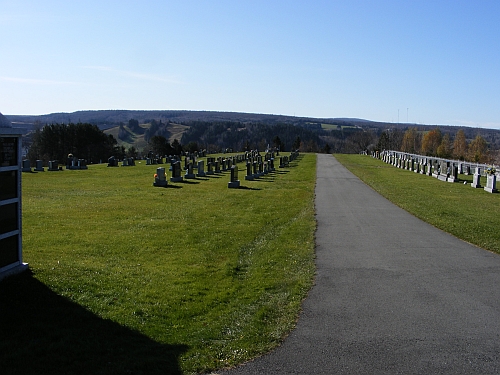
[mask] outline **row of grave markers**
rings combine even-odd
[[[482,188],[481,181],[483,174],[486,178],[486,186],[484,186],[484,190],[491,193],[496,193],[496,170],[485,165],[473,164],[459,161],[455,161],[439,158],[435,158],[395,151],[385,151],[379,152],[377,151],[372,153],[372,156],[381,160],[398,168],[404,169],[434,177],[440,180],[453,183],[459,181],[458,175],[463,174],[468,175],[473,174],[473,181],[470,185],[474,188]]]
[[[31,161],[25,158],[22,162],[22,172],[44,172],[45,170],[42,160],[36,160],[34,169],[31,166]],[[73,170],[81,170],[88,169],[85,159],[75,159],[70,161],[70,162],[66,164],[66,169]],[[60,166],[58,161],[49,161],[47,171],[59,171],[63,168]]]
[[[243,162],[246,164],[246,173],[245,180],[252,180],[258,178],[275,170],[274,162],[275,156],[274,151],[266,152],[265,156],[261,156],[258,150],[228,157],[206,157],[207,169],[205,172],[205,161],[197,161],[195,155],[187,156],[184,160],[184,165],[185,175],[181,176],[181,160],[170,160],[171,166],[169,169],[172,173],[171,182],[180,182],[184,179],[193,179],[227,171],[231,172],[228,184],[228,188],[236,188],[240,187],[240,182],[238,177],[239,171],[237,164]],[[154,179],[153,186],[164,187],[168,185],[165,167],[158,167]],[[289,165],[290,161],[294,160],[298,157],[298,152],[293,152],[288,156],[281,156],[279,168],[283,168]],[[193,173],[196,165],[197,173]]]

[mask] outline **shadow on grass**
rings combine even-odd
[[[272,177],[267,177],[267,178],[263,176],[257,178],[254,178],[253,182],[254,181],[259,182],[263,182],[274,183],[275,181],[276,180]]]
[[[200,184],[200,182],[198,181],[194,181],[194,179],[184,179],[178,183],[183,184]]]
[[[182,374],[177,361],[179,356],[188,349],[188,346],[160,344],[139,333],[109,320],[102,319],[80,306],[56,294],[27,271],[20,275],[10,277],[0,282],[0,364],[1,374],[168,374]]]
[[[175,188],[182,188],[182,186],[172,185],[173,184],[168,184],[164,186],[156,186],[154,187],[162,189]]]
[[[238,189],[245,190],[254,190],[256,191],[261,190],[263,189],[257,188],[253,188],[245,186],[239,186]]]

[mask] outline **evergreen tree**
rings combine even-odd
[[[86,159],[88,163],[91,163],[106,159],[110,156],[114,154],[117,141],[112,135],[107,135],[99,129],[96,125],[86,124],[73,124],[71,123],[67,125],[63,124],[56,124],[46,125],[41,129],[35,130],[32,144],[28,152],[29,157],[33,162],[37,159],[48,161],[55,160],[62,162],[67,159],[68,154],[72,154],[78,158]]]
[[[182,147],[178,140],[176,139],[175,138],[171,145],[172,149],[173,149],[172,152],[173,155],[181,155],[182,153]]]

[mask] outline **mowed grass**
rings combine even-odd
[[[367,184],[382,195],[407,211],[438,228],[466,241],[493,252],[500,253],[500,194],[492,194],[480,189],[475,189],[470,186],[472,175],[460,175],[460,183],[454,183],[444,182],[432,177],[397,168],[380,160],[362,155],[353,155],[335,154],[336,159]],[[485,177],[482,177],[482,186],[486,184]]]
[[[200,373],[235,365],[265,352],[278,345],[294,326],[303,300],[312,284],[314,273],[314,194],[316,156],[305,153],[287,167],[254,181],[244,181],[243,164],[239,164],[242,189],[228,189],[229,172],[183,183],[172,183],[166,188],[152,187],[156,166],[114,167],[93,164],[86,170],[23,174],[23,241],[24,261],[29,263],[31,273],[7,279],[0,284],[0,361],[3,373],[53,373],[108,374],[112,373],[183,374]]]

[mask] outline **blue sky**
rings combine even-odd
[[[158,1],[0,0],[0,112],[7,114],[40,114],[105,109],[171,109],[232,111],[318,117],[353,117],[381,121],[500,128],[500,1],[296,1],[250,0],[218,1],[170,0]]]

